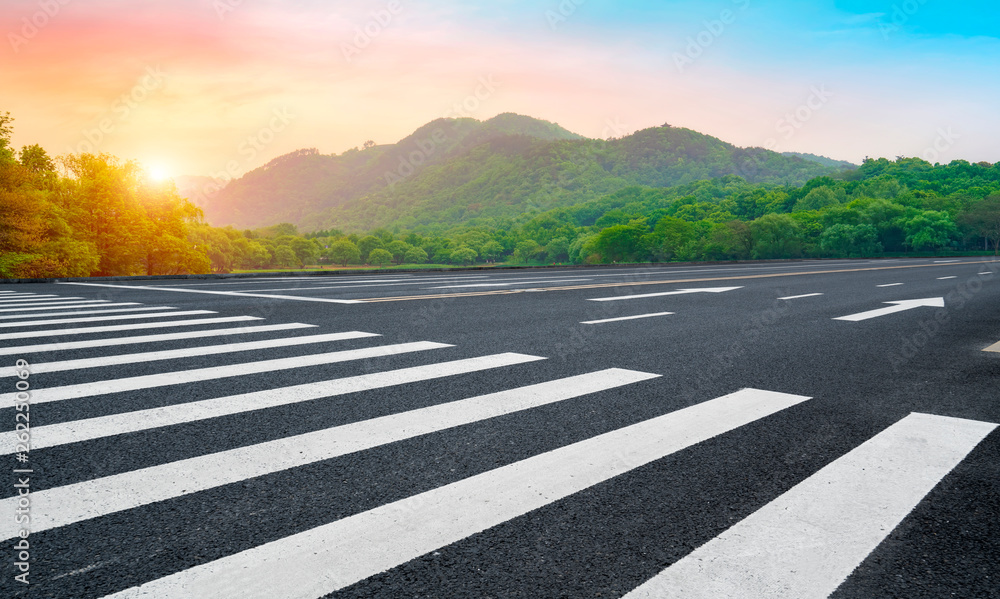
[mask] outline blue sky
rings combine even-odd
[[[6,24],[7,45],[0,50],[1,108],[15,116],[15,144],[40,143],[54,154],[91,149],[160,164],[178,174],[242,173],[286,152],[307,146],[338,153],[372,139],[383,144],[397,141],[430,120],[448,115],[485,119],[508,110],[550,120],[589,137],[618,136],[666,122],[710,134],[740,146],[763,146],[858,161],[867,156],[920,156],[944,162],[959,158],[1000,162],[1000,9],[994,4],[918,0],[795,2],[752,0],[638,2],[599,0],[496,0],[487,4],[446,0],[295,0],[97,0],[67,3],[35,33],[16,42],[22,23],[40,10],[34,0],[13,0],[0,4],[0,23]],[[278,131],[264,132],[268,142],[246,152],[246,140],[270,126],[275,109],[295,116]],[[154,67],[161,77],[128,112],[120,110],[122,95],[132,94]],[[94,133],[105,118],[113,119],[106,132]],[[482,80],[495,81],[483,93]]]

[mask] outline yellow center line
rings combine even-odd
[[[903,265],[896,266],[830,270],[750,275],[735,275],[719,277],[611,283],[579,285],[556,287],[534,287],[529,289],[503,290],[445,294],[410,296],[389,297],[362,299],[357,301],[368,303],[424,300],[500,295],[518,294],[530,291],[567,291],[589,289],[642,286],[647,285],[669,285],[703,282],[756,279],[782,277],[845,273],[933,267],[953,267],[963,265],[996,263],[992,260],[967,262],[940,264]]]

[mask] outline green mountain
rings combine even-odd
[[[355,231],[384,227],[421,228],[508,218],[589,201],[634,185],[663,188],[736,174],[749,182],[800,185],[815,177],[832,174],[841,170],[759,148],[739,148],[715,138],[686,129],[667,126],[645,129],[623,138],[604,141],[584,138],[553,123],[508,113],[483,122],[472,119],[437,119],[395,144],[370,146],[336,155],[323,155],[313,148],[284,155],[230,183],[203,206],[209,223],[249,228],[289,222],[306,231],[333,228]]]
[[[833,159],[827,157],[809,153],[791,152],[783,152],[783,156],[793,156],[801,158],[808,161],[812,161],[828,167],[840,169],[856,169],[859,165],[854,164],[847,161]]]

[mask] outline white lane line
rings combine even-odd
[[[807,298],[814,297],[823,296],[823,293],[812,293],[808,294],[778,298],[780,300],[791,300]]]
[[[11,298],[5,297],[0,300],[0,304],[8,304],[14,302],[47,302],[63,300],[72,300],[87,299],[80,297],[66,297],[55,295],[34,295],[36,296]]]
[[[32,493],[32,531],[42,531],[213,488],[318,462],[396,442],[655,378],[661,375],[616,369],[610,369],[391,415],[143,469]],[[20,526],[12,518],[0,519],[0,541],[17,536]],[[16,508],[17,496],[0,501],[0,510]]]
[[[247,316],[238,316],[234,317],[227,317],[146,323],[138,323],[123,325],[113,325],[98,327],[92,327],[38,331],[0,334],[0,340],[31,338],[98,333],[138,330],[142,329],[165,328],[181,326],[196,326],[204,324],[212,324],[255,321],[265,320],[263,318]]]
[[[413,279],[400,280],[400,282],[382,281],[375,281],[379,284],[365,284],[369,282],[362,281],[355,284],[348,282],[344,284],[330,286],[320,285],[304,287],[288,288],[243,290],[239,293],[262,293],[278,291],[302,291],[363,288],[370,287],[390,287],[422,285],[435,282],[452,281],[481,280],[489,278],[485,276],[438,279],[423,280],[419,282],[412,282]]]
[[[741,289],[744,287],[721,287],[719,288],[683,289],[675,291],[651,293],[635,295],[628,295],[591,299],[590,301],[604,302],[648,298],[701,293],[721,293]]]
[[[895,283],[891,284],[887,284],[879,285],[876,287],[881,288],[886,288],[905,285],[903,284],[905,283]]]
[[[161,599],[201,597],[251,599],[273,597],[273,582],[280,573],[282,598],[315,599],[517,517],[666,456],[802,402],[809,398],[752,390],[745,390],[545,453],[438,488],[170,575],[107,597],[116,599],[154,597]]]
[[[878,309],[842,317],[834,318],[834,320],[857,322],[923,307],[930,307],[945,308],[945,300],[942,296],[938,298],[929,298],[888,302],[882,302],[888,304],[892,304],[890,307]]]
[[[0,306],[0,312],[6,313],[61,309],[67,309],[75,307],[121,306],[126,305],[136,306],[142,304],[134,302],[125,304],[124,303],[114,304],[108,303],[108,300],[81,300],[77,301],[68,301],[41,305],[35,304],[11,305],[6,305]]]
[[[936,261],[933,263],[937,264],[941,264],[956,263],[961,261],[959,260],[944,260],[940,261]]]
[[[662,312],[660,313],[656,313],[631,316],[589,321],[584,321],[579,324],[585,324],[592,325],[631,320],[657,317],[675,314],[672,312]]]
[[[183,288],[119,285],[88,283],[65,282],[57,284],[115,288],[135,290],[147,290],[202,294],[221,295],[237,297],[277,299],[342,304],[357,304],[366,303],[356,300],[349,300],[322,298],[293,296],[235,292],[203,290]]]
[[[956,276],[949,276],[945,277],[940,277],[936,280],[949,280],[959,278]]]
[[[473,284],[451,285],[431,287],[425,289],[447,289],[470,288],[493,287],[501,287],[521,285],[533,285],[541,283],[555,283],[572,282],[589,281],[594,280],[589,278],[582,278],[578,279],[541,280],[530,279],[522,281],[499,283],[483,283]]]
[[[131,308],[103,309],[87,310],[80,310],[69,312],[46,313],[43,317],[69,316],[116,313],[124,313],[163,310],[176,310],[176,307],[164,306],[159,307],[153,306],[145,306],[147,307]],[[7,320],[33,318],[40,318],[39,314],[30,314],[28,315],[20,314],[18,315],[0,315],[0,320]]]
[[[985,271],[987,272],[981,272],[977,274],[980,276],[987,276],[995,274],[991,271]]]
[[[381,372],[205,400],[31,428],[31,448],[42,448],[136,432],[269,408],[423,381],[538,361],[546,358],[519,354],[507,353]],[[14,431],[0,433],[0,455],[14,453],[17,441]]]
[[[31,362],[31,373],[55,372],[149,362],[209,355],[225,354],[274,348],[279,348],[365,338],[380,337],[376,334],[356,331],[274,339],[249,342],[225,344],[130,354],[115,355],[53,362]],[[17,376],[17,367],[0,367],[0,377]]]
[[[256,326],[257,327],[245,326],[235,328],[215,329],[151,335],[44,344],[10,347],[0,347],[0,355],[15,355],[37,353],[41,353],[123,345],[155,343],[192,339],[231,336],[270,332],[275,332],[317,327],[317,325],[298,323],[283,324]]]
[[[913,413],[829,465],[685,557],[624,597],[628,599],[721,599],[747,597],[802,599],[826,599],[852,572],[944,477],[956,466],[998,425],[987,423]]]
[[[159,318],[181,316],[188,316],[212,314],[218,314],[214,311],[202,310],[192,310],[190,311],[184,311],[157,313],[144,313],[121,315],[88,317],[78,318],[67,318],[51,320],[42,320],[22,322],[10,322],[0,323],[0,328],[69,324],[76,323],[99,322],[153,318]],[[45,314],[46,318],[53,315]],[[41,315],[32,315],[37,318]]]
[[[373,358],[393,356],[408,353],[453,347],[452,345],[430,342],[413,342],[347,350],[204,368],[129,377],[34,390],[31,396],[32,405],[145,389],[270,372]],[[0,402],[14,402],[17,392],[0,394]]]

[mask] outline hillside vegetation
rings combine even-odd
[[[395,145],[373,145],[332,156],[305,149],[285,155],[229,184],[205,206],[206,219],[215,224],[254,228],[288,221],[305,230],[335,228],[357,232],[380,227],[422,228],[443,224],[484,224],[495,218],[512,218],[527,212],[575,205],[632,186],[667,187],[735,174],[752,183],[801,184],[817,176],[833,174],[841,169],[793,156],[786,156],[759,148],[738,148],[719,139],[685,129],[666,126],[647,129],[617,140],[587,140],[552,123],[506,113],[484,122],[468,119],[442,119],[429,123]]]
[[[571,202],[558,197],[532,204],[495,203],[482,207],[476,215],[421,221],[415,215],[437,214],[434,182],[459,164],[445,160],[423,172],[424,196],[409,188],[423,212],[411,210],[408,217],[389,217],[390,225],[363,230],[328,228],[303,234],[293,222],[243,229],[210,227],[198,207],[179,195],[173,184],[151,184],[137,164],[105,155],[77,154],[51,159],[39,145],[10,148],[11,117],[0,113],[0,278],[205,273],[252,269],[298,269],[306,265],[473,264],[591,263],[829,257],[870,257],[909,252],[1000,251],[1000,164],[957,162],[935,166],[917,158],[868,159],[855,170],[831,171],[802,183],[776,180],[783,157],[763,152],[743,153],[742,176],[730,174],[663,187],[620,183],[592,199]],[[546,142],[524,135],[497,138],[477,147],[486,156],[505,144],[543,147],[547,156],[557,148],[582,148],[588,140],[568,139]],[[681,172],[657,168],[659,151],[642,154],[634,138],[630,143],[628,169],[637,173],[645,168],[662,183]],[[662,138],[693,140],[684,153],[711,138],[672,128],[657,128],[636,136],[658,149]],[[324,159],[312,151],[278,159],[303,166],[319,164]],[[534,186],[511,175],[507,179],[476,182],[502,191],[501,181],[520,184],[527,194]],[[709,151],[704,164],[690,165],[692,171],[715,168]],[[379,154],[371,148],[353,155],[375,160]],[[543,131],[556,138],[569,134],[553,126]],[[463,160],[467,169],[485,168],[474,164],[472,153]],[[513,149],[508,163],[515,163],[526,155]],[[499,174],[509,167],[499,160],[490,168]],[[546,176],[566,171],[566,167],[553,165]],[[352,199],[342,210],[359,209]],[[610,148],[625,140],[601,142]],[[473,120],[459,126],[480,127]]]

